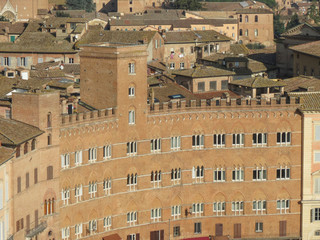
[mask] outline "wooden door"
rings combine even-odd
[[[215,236],[222,236],[223,234],[223,224],[216,224],[215,227]]]
[[[282,236],[286,236],[286,228],[287,222],[285,221],[280,221],[279,224],[279,235]]]
[[[241,225],[239,222],[238,224],[234,224],[234,238],[241,238]]]

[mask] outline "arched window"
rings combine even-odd
[[[239,34],[241,37],[243,34],[243,33],[242,29],[240,29]]]
[[[45,200],[44,203],[44,215],[47,215],[47,200]]]
[[[24,154],[27,154],[28,152],[28,143],[27,141],[24,145]]]
[[[20,157],[20,145],[16,147],[16,156],[17,158]]]
[[[255,15],[255,22],[258,22],[258,15]]]
[[[52,198],[51,201],[51,213],[54,213],[54,198]]]
[[[242,22],[242,15],[240,13],[239,18],[239,22]]]
[[[245,22],[248,22],[248,16],[246,14],[245,18]]]
[[[34,138],[31,143],[31,150],[35,150],[36,146],[36,141]]]

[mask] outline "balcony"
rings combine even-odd
[[[33,228],[29,230],[26,230],[26,236],[24,236],[28,239],[30,239],[34,237],[44,231],[47,227],[47,223],[48,222],[44,221],[42,222]]]

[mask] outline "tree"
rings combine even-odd
[[[286,29],[290,29],[300,24],[299,18],[297,14],[295,13],[291,18],[286,27]]]
[[[95,11],[96,6],[95,5],[93,2],[93,0],[67,0],[66,4],[68,8],[68,9],[75,10],[87,10],[85,11],[89,12]]]
[[[62,11],[58,11],[57,13],[56,11],[56,17],[71,17],[70,14],[66,13]]]
[[[174,7],[178,9],[193,10],[200,10],[202,7],[201,2],[200,4],[199,0],[176,0],[174,4]]]
[[[312,19],[313,20],[317,23],[320,21],[319,11],[318,11],[316,6],[317,2],[318,1],[313,1],[312,5],[308,8],[307,13],[308,18]]]
[[[274,14],[274,32],[276,36],[280,36],[285,30],[284,24],[280,19],[280,15],[278,14]]]

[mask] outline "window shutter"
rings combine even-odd
[[[140,240],[140,234],[138,233],[136,233],[136,240]]]
[[[38,171],[36,167],[34,170],[34,183],[35,185],[38,181]]]
[[[160,240],[164,240],[164,230],[160,230]]]
[[[18,67],[21,66],[21,58],[19,56],[17,59],[17,65]]]
[[[193,167],[192,170],[192,178],[195,178],[195,167]]]
[[[64,166],[64,157],[65,156],[61,155],[61,168],[65,167]]]
[[[314,220],[314,210],[316,209],[311,209],[310,212],[310,222],[313,222]]]
[[[131,238],[131,236],[129,235],[127,235],[127,240],[130,240]]]
[[[4,58],[2,57],[0,58],[1,62],[1,66],[4,66]]]
[[[8,66],[11,66],[11,57],[8,57]]]

